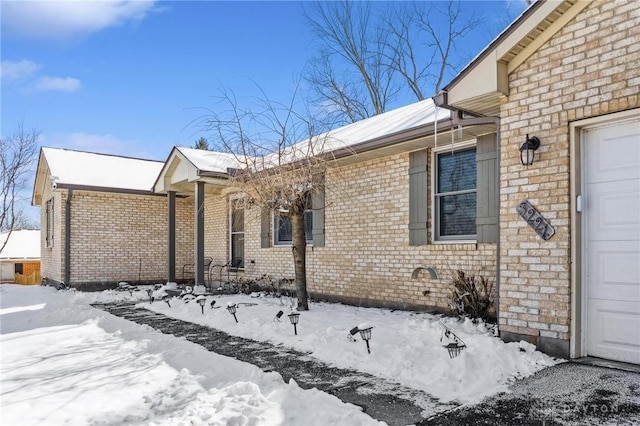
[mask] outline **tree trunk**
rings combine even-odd
[[[290,214],[292,229],[292,252],[294,260],[295,279],[298,302],[298,310],[308,310],[308,298],[306,282],[306,243],[304,219],[304,207],[300,208],[292,208]]]

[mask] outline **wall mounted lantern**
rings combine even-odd
[[[540,146],[540,139],[533,135],[530,139],[527,133],[525,141],[519,149],[520,153],[521,164],[527,166],[533,165],[534,160],[535,152]]]

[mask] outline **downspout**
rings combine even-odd
[[[70,267],[71,239],[70,241],[71,235],[70,229],[71,223],[71,201],[73,194],[73,189],[69,188],[67,191],[67,198],[65,204],[65,242],[64,249],[65,259],[64,264],[65,270],[64,279],[64,283],[67,288],[70,284]]]
[[[500,334],[499,320],[500,304],[500,279],[501,275],[500,271],[501,259],[501,236],[500,203],[500,173],[501,151],[501,141],[500,118],[497,116],[496,121],[497,130],[496,135],[496,174],[498,181],[498,191],[496,203],[497,203],[496,209],[497,215],[497,230],[496,253],[496,297],[495,301],[496,313],[496,333],[498,337]]]

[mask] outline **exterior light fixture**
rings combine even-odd
[[[371,331],[373,327],[366,324],[361,324],[363,325],[358,326],[358,330],[360,333],[361,338],[366,342],[367,350],[369,354],[371,353],[370,348],[369,341],[371,338]]]
[[[294,311],[288,315],[289,319],[291,323],[294,327],[294,332],[296,336],[297,334],[297,324],[299,323],[300,313],[296,311]]]
[[[350,330],[348,335],[347,336],[347,337],[350,341],[355,342],[356,340],[353,336],[359,332],[359,329],[357,325]]]
[[[162,297],[162,300],[167,303],[168,306],[171,307],[170,304],[170,296],[168,294],[164,294]]]
[[[453,340],[454,341],[444,346],[448,351],[450,358],[456,358],[466,346],[463,340],[458,336],[451,330],[438,318],[438,322],[439,322],[443,328],[442,334],[440,340],[442,343],[442,339],[445,338]]]
[[[540,146],[540,139],[533,135],[530,139],[527,133],[525,141],[519,149],[520,153],[521,164],[527,166],[533,165],[534,160],[535,152]]]
[[[235,303],[231,302],[229,302],[227,306],[227,309],[230,314],[232,314],[236,322],[237,324],[238,322],[236,315],[237,307],[237,306]]]
[[[275,316],[273,320],[273,322],[281,322],[280,318],[282,317],[283,313],[283,312],[281,309]]]
[[[153,289],[150,288],[146,290],[146,291],[148,295],[150,304],[154,303],[153,302]]]
[[[206,297],[205,297],[201,295],[197,297],[196,298],[196,302],[200,305],[202,314],[204,314],[204,306],[206,302]]]
[[[444,346],[448,351],[450,358],[454,358],[458,356],[460,354],[461,350],[465,348],[466,347],[463,343],[457,342],[453,342]]]
[[[213,309],[216,303],[215,299],[214,301],[213,299],[210,304],[210,307]]]

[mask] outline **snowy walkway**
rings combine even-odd
[[[357,371],[332,367],[301,352],[264,342],[233,336],[212,328],[168,317],[164,315],[141,308],[137,308],[132,304],[112,303],[93,305],[112,314],[140,324],[147,325],[166,334],[182,337],[211,351],[256,365],[265,372],[274,371],[279,373],[286,383],[292,377],[302,389],[315,388],[335,396],[345,402],[360,406],[371,417],[391,425],[403,425],[419,423],[428,417],[453,409],[458,404],[452,403],[443,404],[424,392],[414,390],[369,374]]]

